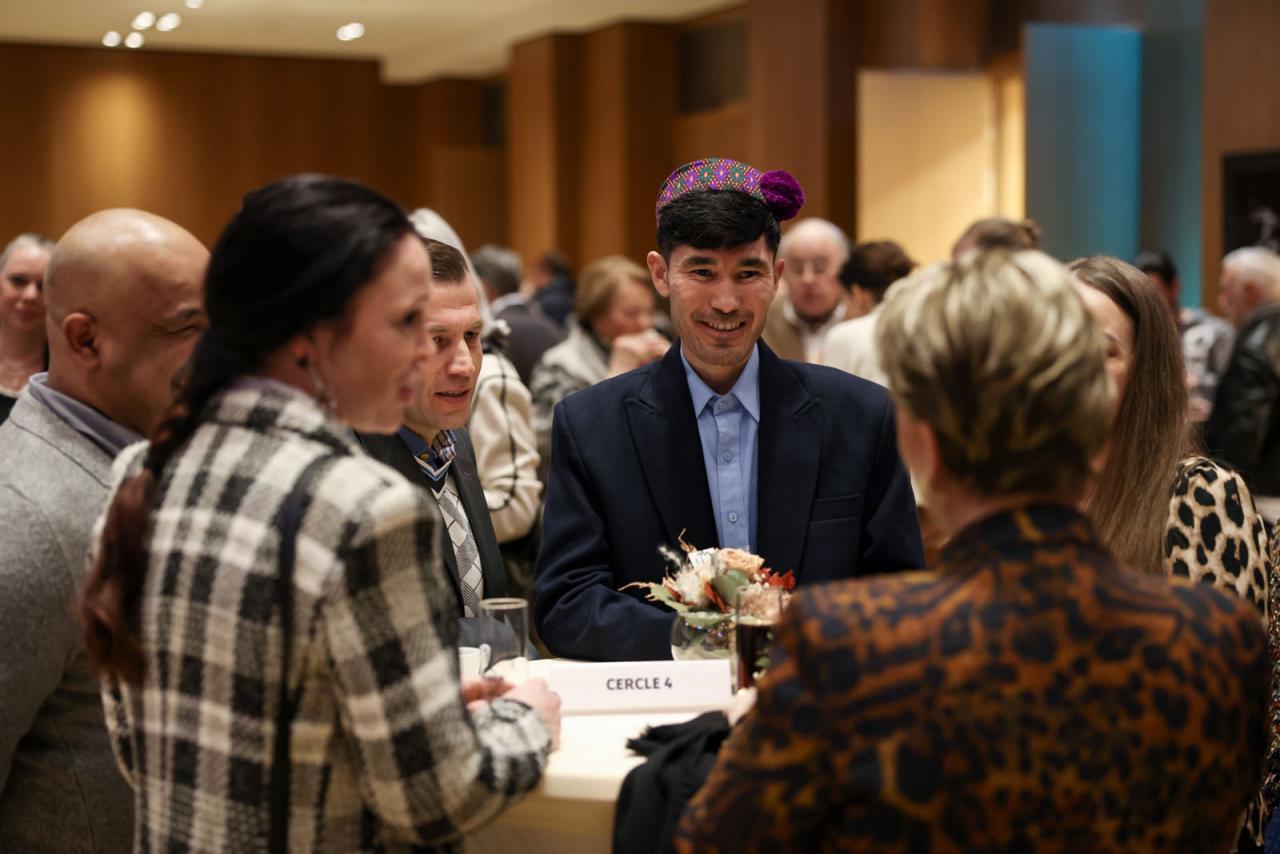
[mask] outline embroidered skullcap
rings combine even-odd
[[[747,164],[728,158],[710,157],[685,164],[670,174],[663,184],[657,199],[655,214],[660,219],[661,212],[668,204],[689,193],[697,191],[735,191],[744,193],[762,201],[778,221],[790,220],[798,213],[804,202],[804,192],[795,178],[786,171],[778,170],[763,172]]]

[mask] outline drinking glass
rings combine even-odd
[[[487,598],[481,601],[477,617],[479,641],[489,647],[489,661],[484,675],[502,678],[513,684],[523,683],[528,677],[528,603],[524,598]]]
[[[742,587],[734,594],[735,632],[734,656],[735,664],[735,689],[750,688],[769,665],[774,637],[774,631],[789,595],[780,588],[753,584]]]

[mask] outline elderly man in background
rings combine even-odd
[[[33,377],[0,431],[0,650],[0,852],[67,851],[123,852],[133,849],[132,793],[114,765],[96,680],[89,669],[71,605],[81,580],[91,525],[106,501],[113,458],[123,447],[155,431],[171,402],[176,376],[206,324],[200,295],[208,253],[195,237],[170,221],[137,210],[113,210],[96,213],[72,227],[55,247],[45,282],[50,370]]]
[[[1235,339],[1235,330],[1231,324],[1199,307],[1182,307],[1179,302],[1180,280],[1176,266],[1171,256],[1163,250],[1145,250],[1138,255],[1134,263],[1160,291],[1177,322],[1186,370],[1191,387],[1191,412],[1193,420],[1203,422],[1210,415],[1218,382],[1229,362]]]
[[[519,256],[512,249],[486,244],[474,252],[471,257],[473,268],[482,285],[495,319],[506,323],[509,331],[503,352],[515,367],[522,383],[529,385],[534,367],[546,351],[563,340],[565,336],[565,328],[551,320],[531,297],[520,292],[522,272]]]
[[[1280,255],[1262,247],[1247,247],[1230,252],[1223,260],[1219,300],[1224,315],[1238,330],[1231,358],[1217,388],[1213,410],[1205,429],[1205,444],[1210,454],[1239,470],[1248,485],[1263,516],[1273,525],[1280,516]]]
[[[841,229],[833,223],[819,218],[807,218],[797,222],[782,238],[778,253],[785,265],[784,282],[786,291],[780,292],[771,305],[763,335],[765,342],[782,358],[813,363],[823,363],[826,336],[831,328],[849,316],[848,293],[837,275],[849,254],[849,240]]]

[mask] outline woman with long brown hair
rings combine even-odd
[[[1185,577],[1227,589],[1250,601],[1266,619],[1269,613],[1270,573],[1267,532],[1246,485],[1237,473],[1195,453],[1191,430],[1188,385],[1175,320],[1155,286],[1141,271],[1115,258],[1096,256],[1074,261],[1069,267],[1082,284],[1081,294],[1103,331],[1107,344],[1106,367],[1117,389],[1118,403],[1110,438],[1087,497],[1087,509],[1103,541],[1121,561],[1137,569]],[[1257,802],[1249,810],[1238,850],[1262,845],[1263,815]]]
[[[438,560],[438,521],[428,495],[362,452],[350,428],[386,433],[398,429],[431,349],[422,314],[429,290],[429,260],[408,219],[394,203],[357,184],[314,175],[277,181],[249,194],[212,251],[205,285],[209,328],[196,347],[185,389],[149,443],[125,450],[116,464],[123,478],[109,506],[81,608],[86,646],[104,681],[104,709],[118,761],[135,791],[136,851],[341,851],[454,849],[463,837],[536,785],[558,731],[558,702],[539,680],[518,687],[459,679],[452,592]]]

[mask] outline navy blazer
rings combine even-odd
[[[660,581],[665,571],[658,546],[678,547],[678,535],[700,548],[719,544],[693,405],[677,343],[664,359],[567,397],[555,409],[543,537],[535,569],[534,617],[541,639],[555,655],[580,659],[641,660],[669,658],[673,611],[644,601],[644,590],[619,591],[626,583]],[[800,585],[925,566],[914,496],[897,450],[893,411],[884,388],[835,369],[781,360],[761,341],[759,365],[761,408],[758,442],[757,550],[775,571],[793,570]]]

